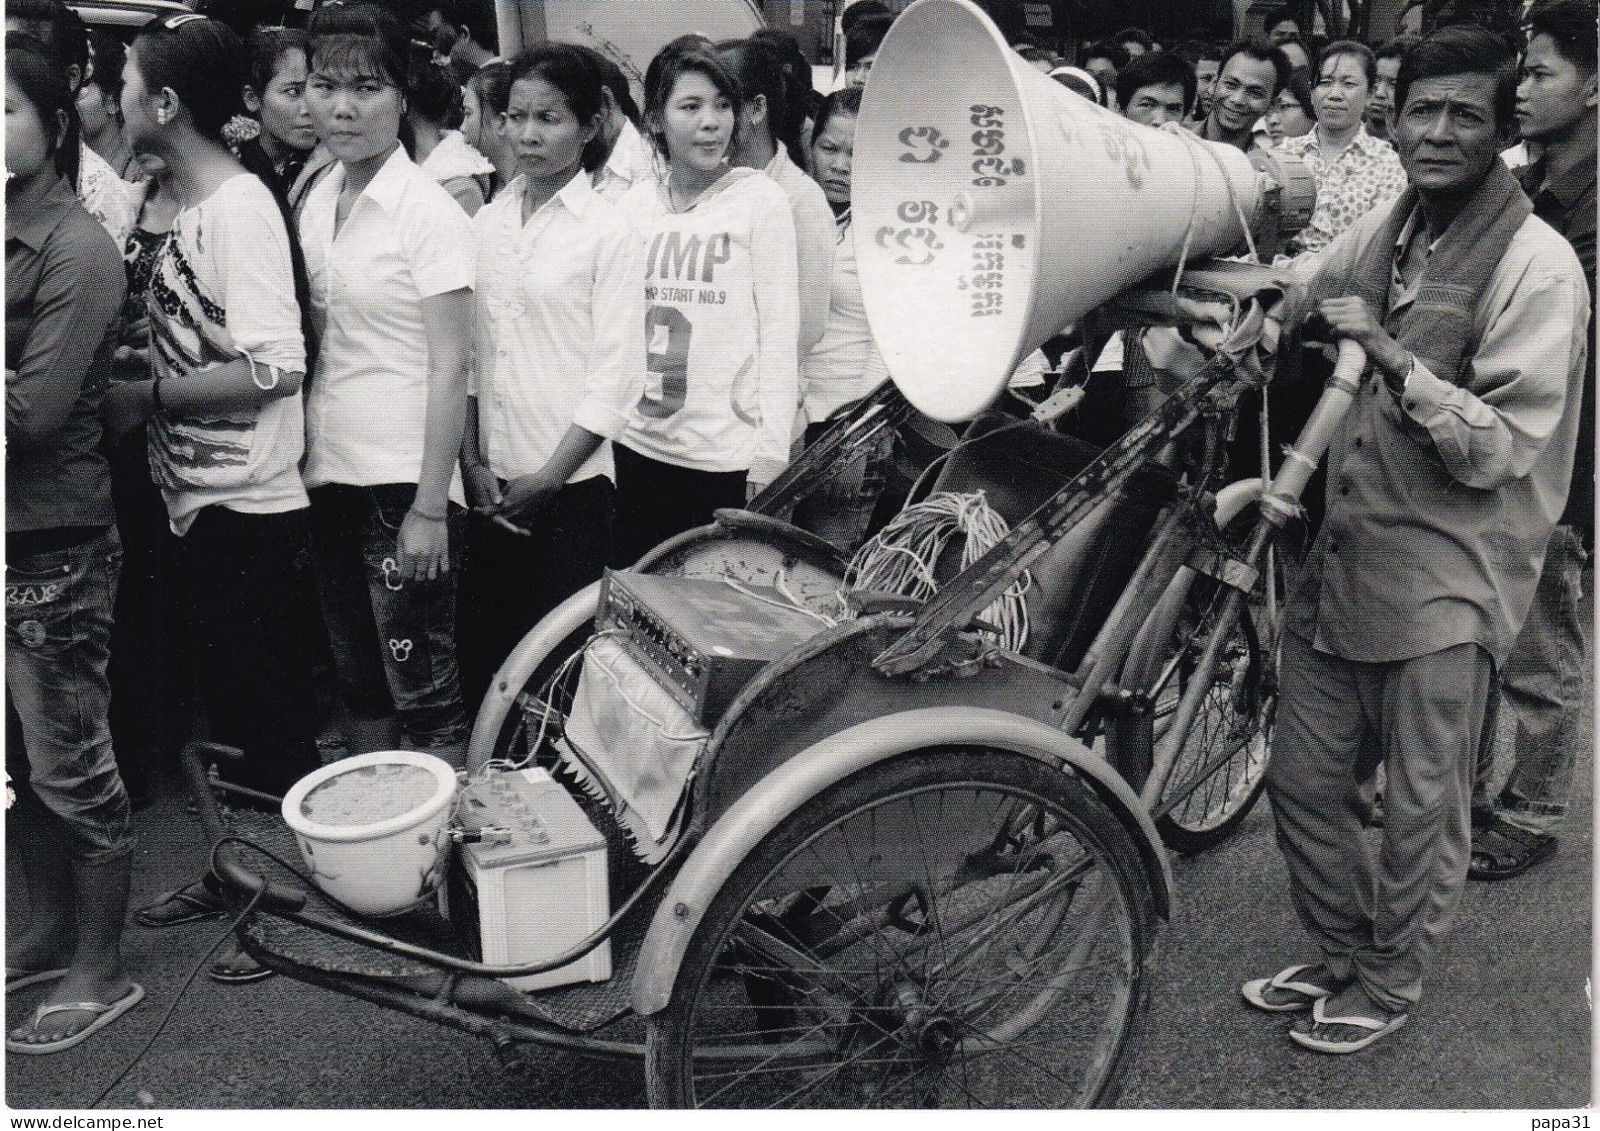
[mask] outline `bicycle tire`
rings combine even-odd
[[[1213,683],[1156,805],[1156,827],[1165,844],[1177,853],[1194,854],[1218,847],[1235,833],[1256,804],[1264,788],[1277,700],[1276,656],[1279,626],[1269,614],[1263,585],[1258,583],[1243,613],[1225,641]],[[1225,592],[1219,582],[1197,577],[1165,654],[1180,658],[1170,684],[1157,695],[1148,714],[1114,720],[1110,741],[1118,747],[1118,764],[1149,768],[1164,720],[1187,688]],[[1287,597],[1290,577],[1303,555],[1298,524],[1275,536],[1272,575],[1278,620]],[[1258,517],[1253,504],[1227,524],[1222,538],[1239,547],[1250,537]],[[1235,745],[1236,751],[1202,779],[1195,774]]]
[[[1028,756],[989,750],[943,749],[912,753],[869,768],[820,793],[782,821],[733,872],[694,931],[665,1010],[649,1019],[646,1062],[650,1102],[667,1107],[1095,1106],[1114,1095],[1119,1065],[1147,1008],[1146,964],[1155,927],[1154,899],[1132,835],[1100,798],[1077,778]]]

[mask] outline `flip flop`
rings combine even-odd
[[[1352,1040],[1338,1040],[1315,1036],[1312,1028],[1302,1029],[1298,1024],[1290,1030],[1290,1037],[1303,1047],[1327,1054],[1341,1055],[1360,1051],[1404,1026],[1409,1019],[1409,1014],[1405,1012],[1393,1014],[1385,1021],[1360,1016],[1330,1017],[1325,1014],[1326,999],[1318,999],[1313,1007],[1312,1015],[1313,1025],[1337,1025],[1366,1030],[1367,1034]]]
[[[1475,881],[1496,882],[1515,878],[1555,855],[1559,846],[1554,836],[1526,831],[1495,815],[1485,824],[1473,829],[1468,878]]]
[[[1270,978],[1256,979],[1242,984],[1241,994],[1249,1004],[1260,1010],[1273,1013],[1302,1011],[1311,1008],[1318,1002],[1331,996],[1335,991],[1310,982],[1296,980],[1302,972],[1317,969],[1319,964],[1302,964],[1289,967]],[[1270,1001],[1266,995],[1270,990],[1297,996],[1287,1001]]]
[[[69,968],[63,968],[40,971],[26,971],[16,970],[8,967],[6,974],[5,992],[10,992],[61,979],[69,972]]]
[[[163,929],[222,916],[225,909],[204,878],[181,889],[161,894],[151,903],[135,912],[132,917],[135,923],[148,929]],[[161,914],[159,910],[170,905],[176,907],[172,914]]]
[[[257,982],[271,977],[275,972],[269,968],[263,966],[241,949],[236,949],[232,952],[219,957],[207,968],[207,976],[214,981],[224,984],[236,985]]]
[[[24,1055],[40,1055],[60,1052],[74,1047],[119,1018],[143,999],[145,990],[138,984],[133,982],[124,996],[111,1003],[83,1002],[44,1005],[35,1010],[32,1023],[35,1030],[44,1018],[58,1013],[82,1011],[97,1015],[93,1021],[82,1029],[54,1041],[36,1044],[7,1039],[5,1045],[7,1051]]]

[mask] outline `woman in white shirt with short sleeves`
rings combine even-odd
[[[222,22],[185,12],[145,25],[128,50],[121,103],[132,146],[164,163],[163,190],[179,206],[170,231],[155,253],[146,294],[152,381],[115,382],[107,397],[112,430],[148,419],[149,465],[164,500],[174,541],[175,584],[192,626],[192,667],[215,740],[242,749],[245,758],[218,767],[228,782],[278,796],[320,765],[312,669],[315,600],[307,567],[308,501],[298,468],[305,441],[301,391],[307,362],[294,249],[287,208],[225,148],[221,131],[238,102],[246,52],[235,34]],[[135,912],[136,923],[166,928],[222,909],[213,891],[198,881]],[[209,977],[227,983],[255,981],[271,973],[230,944],[209,966]]]
[[[611,554],[614,468],[610,441],[621,435],[643,390],[645,356],[642,246],[637,233],[591,184],[591,173],[604,161],[602,85],[594,68],[577,47],[554,44],[533,49],[514,59],[506,128],[517,157],[517,177],[473,219],[477,244],[476,361],[462,461],[468,498],[475,512],[469,527],[470,559],[462,582],[462,673],[470,697],[480,696],[515,643],[559,602],[599,577]]]
[[[645,392],[632,411],[627,431],[616,444],[617,488],[616,561],[629,565],[662,540],[711,520],[715,508],[741,506],[787,466],[798,397],[797,344],[799,330],[795,233],[789,202],[781,188],[762,172],[726,163],[742,104],[739,83],[703,37],[688,36],[672,42],[653,59],[646,74],[646,124],[650,139],[668,166],[664,180],[634,185],[618,205],[645,239],[644,290],[648,355]]]
[[[340,163],[306,198],[300,231],[323,340],[307,403],[308,457],[304,474],[310,493],[318,584],[356,752],[394,748],[403,727],[416,747],[461,765],[469,726],[460,691],[455,639],[456,573],[465,532],[464,497],[456,470],[466,410],[474,266],[470,220],[447,192],[408,158],[398,139],[404,108],[409,46],[405,32],[390,13],[369,5],[319,9],[310,23],[311,58],[307,97],[319,134]]]

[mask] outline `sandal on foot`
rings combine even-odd
[[[240,948],[220,956],[211,963],[207,970],[207,976],[214,981],[225,984],[245,984],[260,981],[272,976],[275,972],[262,965]]]
[[[1320,964],[1302,964],[1289,967],[1270,978],[1255,979],[1242,985],[1241,992],[1246,1001],[1257,1009],[1268,1012],[1292,1012],[1310,1009],[1319,1001],[1331,996],[1344,986],[1336,984],[1331,988],[1318,985],[1308,980],[1300,980],[1300,975],[1308,971],[1323,970]]]
[[[69,972],[68,968],[63,968],[39,971],[26,971],[7,967],[5,989],[8,993],[41,984],[62,979]]]
[[[160,895],[150,904],[136,911],[131,918],[136,924],[149,929],[162,929],[218,917],[225,909],[220,898],[213,889],[214,880],[208,875],[201,880],[180,889]]]
[[[1557,852],[1557,841],[1554,836],[1529,832],[1510,823],[1497,815],[1484,826],[1473,830],[1468,876],[1471,880],[1490,882],[1507,880],[1521,875],[1536,865],[1552,857]]]
[[[41,1006],[35,1010],[31,1024],[35,1032],[45,1018],[59,1013],[80,1012],[95,1014],[94,1019],[81,1029],[51,1041],[35,1043],[8,1038],[5,1043],[6,1051],[26,1055],[39,1055],[60,1052],[74,1047],[119,1018],[143,999],[145,990],[134,982],[122,997],[111,1003],[87,1002],[61,1003]]]
[[[1410,1017],[1406,1012],[1386,1013],[1383,1020],[1361,1016],[1329,1017],[1326,1012],[1327,999],[1318,999],[1313,1007],[1311,1024],[1297,1023],[1290,1031],[1290,1037],[1303,1047],[1327,1054],[1341,1055],[1360,1051],[1404,1026]],[[1331,1026],[1335,1026],[1362,1031],[1362,1035],[1343,1040],[1325,1030],[1320,1036],[1317,1031]]]

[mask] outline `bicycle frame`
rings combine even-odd
[[[1180,496],[1158,519],[1148,549],[1073,676],[1078,691],[1064,703],[1055,721],[1059,729],[1078,734],[1097,705],[1141,692],[1125,676],[1140,677],[1144,663],[1128,665],[1122,685],[1113,682],[1123,671],[1136,642],[1164,644],[1172,628],[1150,619],[1184,566],[1217,578],[1229,591],[1209,634],[1195,673],[1159,746],[1140,798],[1148,810],[1159,799],[1197,716],[1207,686],[1215,674],[1223,646],[1243,614],[1275,533],[1299,512],[1299,498],[1357,393],[1366,355],[1353,341],[1339,344],[1339,361],[1309,420],[1259,500],[1260,515],[1243,554],[1207,564],[1199,562],[1194,550],[1202,545],[1203,516],[1192,492]],[[1234,363],[1225,346],[1207,365],[943,590],[921,610],[914,627],[876,658],[874,666],[887,675],[905,676],[937,668],[946,645],[1053,544],[1083,519],[1142,464],[1198,419],[1205,397],[1229,378]]]

